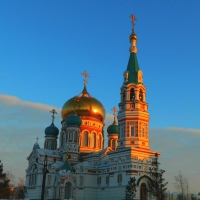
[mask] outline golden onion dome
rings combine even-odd
[[[78,116],[90,116],[100,120],[103,122],[105,118],[105,110],[103,106],[100,101],[99,101],[90,95],[87,91],[86,86],[84,86],[84,88],[82,92],[77,96],[74,97],[70,99],[63,105],[61,113],[63,121],[64,120],[65,120],[67,116],[68,116],[73,113],[74,113],[74,109]]]

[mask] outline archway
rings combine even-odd
[[[147,200],[146,188],[146,184],[144,183],[142,183],[140,189],[140,200]]]
[[[72,184],[69,182],[68,181],[65,185],[65,199],[72,199]]]

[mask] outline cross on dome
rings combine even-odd
[[[38,144],[38,136],[36,139],[36,143]]]
[[[54,119],[55,119],[54,115],[57,114],[56,110],[54,109],[51,111],[49,111],[53,114],[52,117],[52,123],[54,123]]]
[[[132,19],[131,23],[132,21],[132,25],[134,29],[135,22],[133,21],[137,20],[134,14],[130,15],[132,16],[128,16]]]
[[[86,86],[88,82],[87,81],[86,79],[90,77],[87,71],[86,70],[82,73],[80,74],[84,76],[84,80],[83,78],[84,82],[84,86]]]
[[[113,115],[115,119],[116,117],[116,112],[118,112],[117,108],[115,107],[111,109],[113,111]]]

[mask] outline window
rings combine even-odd
[[[122,183],[122,174],[118,174],[118,183]]]
[[[115,149],[116,148],[115,141],[116,140],[112,140],[112,148]]]
[[[84,146],[88,146],[88,132],[84,132]]]
[[[135,93],[134,88],[131,88],[130,93],[130,99],[132,102],[135,98]]]
[[[51,175],[48,175],[47,178],[47,185],[51,185]]]
[[[144,137],[144,128],[142,128],[142,137]]]
[[[68,141],[68,130],[66,133],[66,141]]]
[[[69,133],[69,142],[72,142],[73,138],[73,132],[71,130]]]
[[[124,128],[122,126],[120,132],[121,138],[124,137]]]
[[[84,167],[82,165],[80,168],[80,172],[84,172]]]
[[[93,137],[93,144],[94,142],[93,147],[96,148],[96,134],[94,132]]]
[[[47,149],[51,149],[51,140],[48,140],[47,145]]]
[[[77,143],[77,132],[74,132],[74,143]]]
[[[83,186],[84,184],[84,177],[82,176],[80,176],[80,186]]]
[[[139,100],[142,101],[143,101],[143,92],[141,88],[139,91]]]
[[[64,132],[62,133],[61,142],[61,147],[65,146],[64,145]]]
[[[98,148],[101,149],[101,135],[99,135],[98,144]]]
[[[109,176],[107,176],[106,179],[106,184],[109,185]]]
[[[134,136],[134,126],[131,126],[131,136]]]
[[[51,150],[55,150],[57,145],[56,146],[56,141],[52,141],[51,146]]]
[[[30,171],[29,182],[30,187],[32,185],[36,185],[37,181],[37,166],[35,165],[33,165]]]
[[[97,177],[97,185],[101,185],[101,177]]]
[[[124,89],[121,94],[121,99],[123,103],[126,99],[126,96],[125,89]]]

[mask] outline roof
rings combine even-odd
[[[73,172],[72,171],[72,169],[68,159],[67,157],[66,160],[61,169],[64,170],[66,170],[66,172],[69,171]]]
[[[139,65],[137,59],[136,53],[131,52],[130,55],[128,64],[127,68],[127,72],[129,72],[128,75],[128,81],[124,84],[131,84],[129,83],[139,84],[137,78],[137,74],[140,69],[139,70]]]

